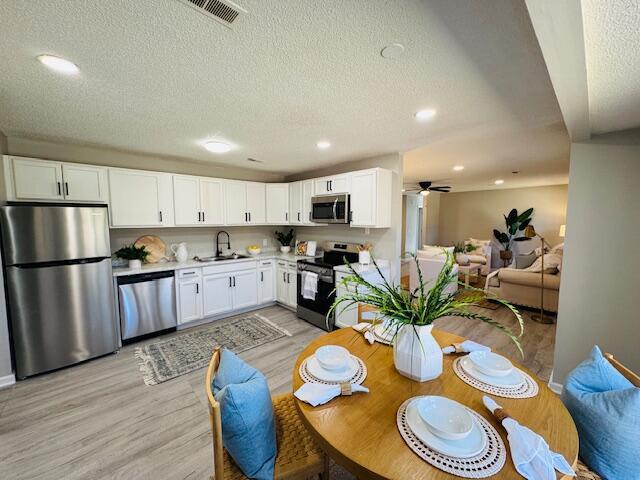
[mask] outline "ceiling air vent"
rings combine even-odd
[[[246,13],[246,11],[231,1],[229,0],[179,0],[182,2],[192,7],[201,13],[209,17],[214,19],[225,26],[230,27],[237,21],[241,14]]]

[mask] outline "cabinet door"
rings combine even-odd
[[[304,221],[302,210],[302,182],[295,182],[289,184],[289,224],[302,224]]]
[[[12,157],[13,177],[16,199],[63,200],[62,179],[62,167],[59,162],[45,161],[34,159]]]
[[[225,196],[226,214],[226,223],[230,225],[243,225],[248,222],[247,199],[247,190],[245,182],[225,182],[224,187]]]
[[[173,175],[174,216],[175,226],[199,225],[201,219],[199,183],[199,179],[196,177]]]
[[[314,224],[311,222],[312,202],[312,198],[314,194],[314,180],[308,180],[302,182],[301,214],[304,224]]]
[[[276,269],[276,294],[278,302],[284,304],[288,304],[289,300],[289,293],[287,279],[287,269],[284,263],[281,265],[279,263]]]
[[[290,267],[287,272],[287,290],[288,298],[286,303],[293,308],[297,307],[297,271],[295,267],[292,268]]]
[[[222,273],[218,274],[203,276],[203,317],[213,316],[234,310],[233,309],[232,286],[232,274],[228,273]]]
[[[350,193],[350,177],[347,173],[343,175],[328,177],[329,183],[329,193]]]
[[[224,225],[224,196],[223,181],[216,179],[212,179],[200,178],[200,202],[202,214],[202,224],[209,225]]]
[[[178,302],[179,308],[178,323],[181,324],[200,319],[202,318],[202,309],[201,282],[200,278],[195,278],[191,279],[186,279],[178,282]]]
[[[316,195],[320,195],[330,193],[329,186],[329,177],[322,177],[324,178],[315,179],[313,180],[314,184],[314,194]]]
[[[356,172],[352,176],[350,202],[351,200],[352,221],[351,226],[372,226],[376,225],[376,173],[375,171]]]
[[[109,169],[110,210],[111,216],[111,225],[117,227],[164,226],[168,212],[162,209],[161,195],[171,194],[171,189],[163,193],[162,189],[163,185],[161,175],[154,172],[149,172],[119,169]]]
[[[265,267],[260,267],[258,273],[258,302],[261,304],[276,301],[275,276],[275,270],[272,265]]]
[[[233,308],[238,309],[250,307],[255,305],[258,303],[257,280],[257,273],[255,269],[238,272],[233,274],[233,285],[232,289],[233,297]]]
[[[283,184],[266,184],[266,219],[267,223],[281,225],[289,223],[289,185],[285,183]]]
[[[249,223],[254,224],[261,224],[266,223],[266,207],[265,209],[266,197],[265,184],[260,183],[246,182],[246,194],[247,210],[249,214]]]
[[[63,164],[62,168],[64,187],[64,196],[66,200],[85,202],[102,202],[107,203],[108,199],[106,172],[106,168],[71,164]]]

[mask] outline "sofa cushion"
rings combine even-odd
[[[444,257],[446,255],[445,251],[453,255],[454,247],[432,246],[427,245],[423,245],[423,249],[417,251],[417,257],[436,257],[440,256]]]
[[[538,257],[529,267],[522,269],[530,272],[538,272],[538,273],[542,271],[542,263],[544,259],[544,263],[545,273],[551,273],[546,269],[553,269],[558,270],[558,265],[562,264],[562,255],[556,254],[547,253],[542,257]]]
[[[540,272],[531,272],[524,270],[520,270],[509,268],[504,268],[499,270],[498,276],[500,281],[509,283],[540,288],[541,284],[541,276]],[[544,285],[545,289],[555,290],[559,290],[560,282],[560,275],[554,275],[544,274]]]
[[[640,479],[640,458],[635,447],[640,444],[640,389],[635,387],[604,358],[599,348],[595,345],[589,358],[576,367],[568,376],[563,389],[562,400],[572,416],[577,428],[580,442],[580,457],[593,470],[605,479]]]
[[[531,266],[537,258],[536,252],[532,252],[528,254],[516,255],[514,260],[516,269],[525,269]]]
[[[485,265],[487,260],[485,256],[483,255],[472,254],[468,254],[468,258],[471,263],[482,264],[480,265]]]
[[[262,480],[273,479],[277,451],[275,423],[271,398],[266,378],[258,371],[243,361],[229,350],[223,349],[221,353],[220,365],[213,381],[212,389],[221,409],[223,445],[238,466],[247,477]]]

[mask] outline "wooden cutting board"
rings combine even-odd
[[[159,237],[151,235],[146,235],[137,239],[134,243],[135,246],[139,248],[144,245],[149,254],[146,260],[147,263],[157,263],[161,260],[166,258],[166,245]]]

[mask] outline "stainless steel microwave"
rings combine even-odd
[[[348,224],[350,221],[350,201],[349,194],[340,194],[320,195],[312,197],[311,221],[318,223],[331,223]]]

